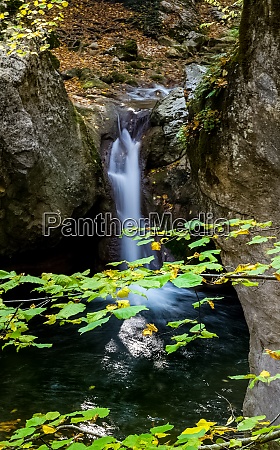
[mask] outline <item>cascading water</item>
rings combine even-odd
[[[140,140],[141,132],[138,132],[134,139],[126,128],[121,129],[119,122],[119,137],[114,141],[111,152],[108,175],[113,188],[117,214],[122,224],[123,228],[127,230],[140,225],[139,221],[141,217],[140,198],[140,169],[139,160]],[[141,247],[129,237],[124,234],[121,245],[121,258],[130,261],[138,260],[142,256]]]

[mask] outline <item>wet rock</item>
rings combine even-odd
[[[187,65],[185,69],[186,76],[185,87],[186,90],[188,94],[188,98],[192,98],[194,94],[196,88],[199,84],[202,81],[203,77],[207,71],[207,66],[195,63],[190,63],[192,64]]]
[[[121,43],[117,44],[109,49],[107,52],[112,55],[116,57],[121,61],[133,61],[137,59],[138,55],[138,50],[137,43],[135,40],[131,39]]]
[[[61,73],[61,75],[64,80],[68,80],[76,77],[79,78],[80,78],[82,73],[82,69],[78,68],[71,68],[73,69],[69,69]]]
[[[21,58],[16,54],[8,56],[1,50],[0,69],[0,184],[1,188],[0,209],[0,254],[9,256],[27,249],[49,247],[55,244],[61,237],[60,232],[52,233],[50,237],[42,237],[42,217],[45,212],[52,212],[60,214],[62,219],[83,215],[99,201],[102,190],[102,176],[101,165],[96,143],[93,134],[87,128],[81,116],[74,108],[67,96],[62,78],[53,67],[47,52],[39,56],[31,55]]]
[[[83,89],[92,89],[90,88],[104,89],[108,88],[108,84],[107,84],[103,81],[100,79],[96,77],[91,78],[87,79],[81,83]]]
[[[170,36],[159,36],[157,40],[158,40],[159,44],[164,46],[171,47],[172,47],[179,44],[177,41],[169,37]]]
[[[192,0],[167,0],[169,1],[164,0],[160,2],[159,12],[159,16],[162,23],[163,28],[170,37],[176,40],[181,43],[188,37],[188,34],[199,26],[198,19],[199,15],[194,3]]]
[[[186,40],[184,40],[183,44],[188,48],[190,52],[194,53],[200,50],[200,49],[205,42],[206,40],[206,36],[201,33],[199,33],[195,31],[191,31],[188,35]]]
[[[149,169],[163,166],[171,163],[179,159],[183,153],[183,146],[178,134],[187,117],[187,112],[183,88],[175,88],[168,96],[159,102],[157,104],[151,114],[151,128],[147,133],[143,141],[143,151],[147,162],[147,166]]]

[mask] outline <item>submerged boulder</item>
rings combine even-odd
[[[43,214],[49,212],[60,214],[61,218],[75,217],[85,214],[97,201],[102,190],[101,164],[93,136],[67,97],[62,78],[54,68],[49,53],[44,53],[39,56],[29,55],[23,58],[16,54],[8,56],[2,50],[0,62],[0,180],[0,255],[9,256],[28,249],[53,245],[60,237],[59,233],[47,238],[42,236]]]

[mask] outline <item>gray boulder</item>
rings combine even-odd
[[[147,133],[143,141],[143,150],[145,157],[147,160],[147,168],[153,168],[163,166],[171,163],[179,159],[183,153],[183,146],[178,135],[181,127],[185,122],[187,117],[187,111],[183,88],[174,88],[167,97],[157,103],[151,115],[151,128]]]
[[[68,99],[62,79],[51,63],[50,55],[46,53],[39,56],[31,55],[22,58],[15,54],[8,56],[2,50],[0,62],[0,185],[0,255],[10,255],[28,249],[49,246],[57,242],[61,237],[59,232],[48,237],[42,237],[42,215],[47,212],[59,213],[62,218],[83,216],[98,200],[102,191],[102,175],[100,161],[93,135]]]
[[[198,19],[199,15],[194,3],[192,0],[161,0],[159,7],[159,16],[165,31],[170,37],[182,43],[188,36],[190,32],[194,30],[199,26]]]

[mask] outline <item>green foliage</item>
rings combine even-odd
[[[277,374],[273,376],[271,376],[269,372],[265,370],[264,370],[258,375],[252,374],[242,375],[230,376],[229,378],[237,380],[249,379],[253,379],[252,380],[249,385],[249,389],[253,389],[257,382],[261,382],[264,383],[269,384],[273,381],[280,379],[280,374]]]
[[[215,422],[210,422],[204,419],[200,419],[196,426],[187,428],[180,433],[175,439],[170,437],[169,431],[173,430],[174,426],[168,423],[150,428],[149,432],[131,435],[122,440],[118,440],[112,436],[98,437],[96,426],[98,420],[106,418],[110,411],[106,408],[94,408],[89,410],[77,411],[62,415],[57,411],[52,411],[45,414],[38,413],[33,415],[31,419],[27,420],[24,427],[19,428],[7,437],[5,441],[0,441],[0,450],[24,448],[43,450],[56,449],[82,450],[86,449],[95,450],[141,449],[146,450],[158,449],[165,450],[179,449],[198,450],[208,449],[212,450],[212,446],[209,441],[227,448],[237,448],[260,443],[279,437],[279,431],[280,425],[273,426],[265,420],[266,416],[230,418],[224,426],[219,425]],[[225,439],[220,439],[223,434]],[[246,439],[242,433],[246,433]],[[238,439],[235,438],[238,432]]]
[[[21,285],[32,283],[37,295],[44,294],[40,300],[33,299],[33,304],[21,302],[18,307],[10,306],[0,299],[0,338],[4,348],[9,345],[14,345],[17,350],[32,346],[39,348],[51,347],[49,343],[37,343],[37,337],[30,332],[34,319],[39,320],[46,325],[63,324],[81,325],[78,330],[81,335],[105,324],[113,317],[122,320],[126,320],[147,309],[144,305],[130,306],[129,294],[146,295],[144,289],[160,288],[168,282],[179,288],[195,288],[204,284],[208,271],[216,273],[212,276],[212,283],[221,284],[232,278],[234,284],[240,283],[246,286],[257,285],[259,276],[263,276],[267,271],[273,272],[276,282],[280,280],[280,242],[274,242],[273,247],[267,251],[267,258],[271,257],[271,262],[266,264],[257,262],[239,265],[236,269],[226,273],[218,260],[220,250],[204,247],[220,238],[218,234],[228,228],[228,234],[224,239],[247,237],[248,245],[266,244],[276,237],[266,235],[272,222],[258,223],[253,220],[232,219],[218,224],[185,223],[185,230],[165,232],[158,230],[151,230],[143,237],[137,236],[137,242],[148,240],[154,250],[160,250],[161,244],[169,240],[183,239],[194,253],[185,261],[165,262],[159,270],[154,271],[145,266],[155,258],[152,256],[132,262],[123,261],[110,264],[112,268],[91,276],[88,271],[70,276],[44,273],[39,278],[0,270],[0,294],[4,298],[6,293]],[[171,322],[169,326],[175,329],[184,326],[182,335],[172,337],[172,343],[166,347],[168,354],[195,340],[217,337],[216,333],[207,331],[202,323],[197,323],[187,318],[183,321]],[[93,313],[87,313],[87,303],[97,298],[110,299],[111,303],[104,308]],[[200,299],[193,304],[194,310],[207,304],[213,310],[214,302],[220,298],[221,297]],[[196,240],[190,235],[198,224],[203,231],[203,236]],[[116,266],[126,263],[127,269],[119,270]],[[148,335],[157,331],[153,329],[142,333]],[[263,229],[265,236],[259,234]],[[149,240],[156,238],[156,243]],[[250,240],[252,233],[256,235]]]
[[[240,19],[241,11],[243,2],[242,0],[238,0],[232,3],[233,4],[227,4],[225,7],[220,0],[203,0],[207,3],[212,6],[215,6],[222,14],[223,12],[222,20],[230,24],[237,19],[241,20]]]
[[[213,110],[208,107],[198,112],[191,121],[182,127],[178,136],[180,140],[186,143],[190,138],[196,136],[194,135],[202,131],[209,133],[211,132],[219,126],[220,122],[220,114],[218,110]]]
[[[22,56],[29,51],[36,52],[45,50],[50,47],[48,40],[50,36],[64,18],[63,9],[68,6],[67,0],[33,0],[31,1],[19,0],[15,11],[9,6],[14,0],[7,0],[7,6],[5,11],[0,14],[0,21],[3,38],[9,49],[9,54],[15,51]]]

